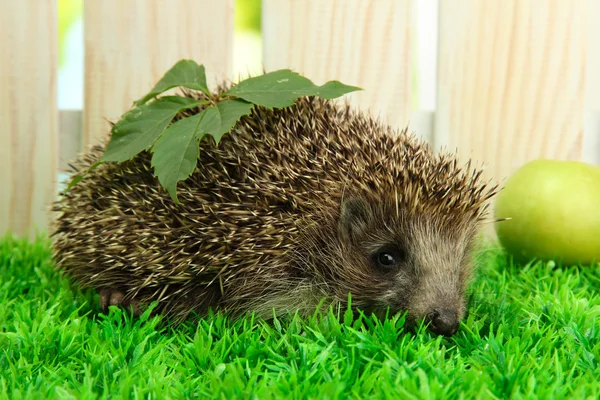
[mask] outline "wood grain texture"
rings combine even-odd
[[[365,91],[347,95],[352,103],[364,109],[370,109],[375,116],[379,116],[396,128],[404,128],[410,118],[411,104],[411,48],[413,0],[263,0],[263,34],[264,64],[267,71],[284,68],[290,68],[310,78],[318,85],[335,78],[345,83],[362,87]]]
[[[583,150],[583,161],[600,165],[600,22],[600,1],[596,0],[587,0],[587,24],[588,28],[586,48],[587,50],[586,79],[584,105],[584,127]]]
[[[487,176],[501,181],[526,162],[536,158],[579,159],[582,153],[583,113],[586,61],[586,0],[465,0],[449,1],[441,0],[440,7],[438,94],[435,127],[435,145],[447,146],[451,150],[458,148],[459,153],[465,160],[469,157],[485,163]]]
[[[50,204],[55,194],[58,151],[58,127],[56,105],[57,25],[57,6],[55,0],[40,1],[36,0],[0,0],[0,44],[3,60],[0,67],[0,236],[9,231],[20,236],[34,237],[36,233],[45,231],[48,225]]]
[[[234,0],[86,0],[84,9],[85,21],[85,115],[84,119],[85,133],[83,143],[84,149],[104,138],[110,129],[107,120],[115,121],[131,107],[133,101],[147,93],[169,68],[181,59],[192,59],[206,67],[209,86],[213,85],[216,77],[230,78],[232,51]]]

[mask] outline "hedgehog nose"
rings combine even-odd
[[[429,328],[432,332],[446,336],[451,336],[458,331],[459,322],[457,317],[457,313],[453,310],[449,309],[440,309],[436,308],[426,316],[426,320],[429,324]]]

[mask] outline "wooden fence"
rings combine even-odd
[[[436,99],[435,110],[419,110],[411,97],[415,60],[420,56],[415,37],[418,26],[416,12],[429,12],[416,0],[263,0],[263,62],[266,69],[292,68],[318,82],[334,79],[361,86],[367,91],[351,95],[353,102],[399,127],[408,124],[436,147],[444,146],[486,164],[488,176],[501,181],[526,161],[541,157],[597,162],[600,155],[600,0],[439,0]],[[47,229],[49,203],[55,198],[59,162],[66,149],[82,150],[108,132],[107,119],[116,119],[178,59],[190,58],[206,65],[211,81],[218,76],[231,78],[234,0],[84,0],[85,44],[85,103],[83,112],[58,111],[56,106],[57,56],[57,0],[0,0],[0,46],[4,57],[0,66],[0,233],[32,234]]]

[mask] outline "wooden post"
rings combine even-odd
[[[26,235],[31,238],[47,229],[50,203],[54,199],[57,175],[58,141],[58,124],[56,103],[57,37],[57,0],[20,0],[0,0],[0,44],[3,60],[0,65],[0,235],[10,232],[19,235]]]
[[[352,102],[364,109],[370,109],[374,116],[378,116],[397,128],[405,127],[410,117],[412,85],[411,74],[411,44],[413,13],[413,0],[263,0],[263,34],[264,64],[267,71],[283,68],[290,68],[310,78],[317,84],[333,79],[362,87],[365,91],[347,95]]]
[[[512,0],[455,0],[440,2],[440,15],[438,91],[434,138],[436,147],[445,146],[452,151],[458,148],[459,153],[465,160],[470,157],[486,164],[488,176],[500,182],[526,162],[535,158],[580,159],[582,155],[587,29],[586,0],[565,1],[561,0],[534,1]]]
[[[233,0],[175,0],[171,1],[149,0],[85,0],[85,115],[84,119],[85,133],[83,141],[84,149],[103,140],[110,129],[107,120],[114,121],[130,108],[133,101],[147,93],[166,71],[182,58],[191,59],[206,66],[209,86],[213,83],[215,77],[230,77],[233,33]]]

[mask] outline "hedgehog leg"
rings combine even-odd
[[[103,312],[107,314],[109,306],[116,306],[128,309],[128,308],[132,309],[135,316],[139,316],[142,314],[141,310],[140,303],[134,299],[125,299],[125,294],[122,290],[115,289],[104,288],[99,291],[100,299],[100,307]]]

